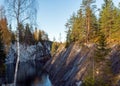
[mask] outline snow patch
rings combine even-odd
[[[44,57],[42,56],[50,55],[50,51],[48,46],[45,42],[43,46],[40,42],[38,44],[34,45],[26,46],[22,44],[20,44],[20,62],[25,62],[29,60],[34,60],[40,58]],[[16,44],[11,44],[11,46],[8,53],[6,60],[6,64],[13,63],[16,61],[17,57],[17,44],[15,43]]]

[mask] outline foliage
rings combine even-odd
[[[70,18],[66,24],[67,29],[68,27],[67,35],[66,44],[69,45],[69,43],[73,42],[77,42],[76,41],[81,43],[85,42],[89,43],[88,42],[92,41],[96,38],[96,34],[98,30],[98,22],[93,10],[94,10],[95,6],[94,8],[92,4],[94,3],[93,0],[85,0],[85,1],[83,0],[82,7],[78,10],[77,14],[74,13]]]
[[[94,0],[83,0],[81,7],[78,11],[78,12],[73,14],[67,22],[66,25],[67,31],[66,35],[67,33],[66,42],[66,46],[70,46],[68,45],[72,42],[88,43],[92,43],[90,42],[94,43],[98,42],[99,38],[99,34],[101,31],[104,35],[106,39],[106,43],[119,43],[120,41],[120,36],[118,36],[120,32],[120,8],[114,6],[113,2],[111,1],[113,0],[104,0],[104,5],[103,3],[102,9],[97,9],[95,4],[94,6]],[[98,15],[97,18],[95,14],[98,10],[100,15]]]
[[[48,35],[45,31],[35,28],[35,31],[33,33],[35,42],[37,42],[48,41],[49,40]]]
[[[87,76],[89,77],[86,77],[84,81],[83,86],[95,86],[95,82],[91,76]]]
[[[107,77],[113,76],[112,75],[112,72],[110,68],[110,64],[111,64],[106,58],[108,54],[109,56],[110,48],[109,50],[105,35],[103,34],[105,33],[100,32],[99,35],[98,43],[94,52],[94,59],[95,63],[94,61],[95,70],[94,68],[95,78],[95,86],[97,85],[98,86],[110,86],[111,84],[111,79]],[[96,70],[100,72],[96,74],[95,72]]]
[[[56,42],[55,39],[55,37],[52,44],[51,53],[53,57],[54,55],[57,51],[58,47],[59,49],[60,43]]]
[[[66,38],[66,43],[65,47],[67,48],[70,44],[71,42],[71,38],[70,33],[71,35],[71,30],[69,28],[67,32],[66,30],[67,35]]]
[[[3,34],[2,33],[3,39],[3,43],[4,41],[5,45],[8,45],[9,47],[11,39],[11,35],[10,31],[7,26],[7,19],[3,17],[4,18],[0,19],[0,27]]]
[[[34,41],[32,31],[32,26],[31,28],[29,24],[26,24],[25,29],[25,37],[24,37],[26,45],[27,44],[33,44]]]
[[[25,28],[23,24],[19,24],[19,42],[22,43],[24,42],[25,33],[24,35],[25,31]]]
[[[115,7],[112,1],[113,0],[104,0],[104,3],[102,9],[100,13],[100,27],[102,31],[105,35],[107,37],[107,41],[110,43],[111,42],[118,42],[119,40],[119,36],[118,35],[120,32],[119,22],[118,22],[120,18],[119,16],[120,10],[119,8]]]
[[[106,37],[105,37],[104,33],[100,33],[99,36],[98,42],[95,52],[95,60],[97,61],[101,61],[105,60],[106,55],[108,55],[108,50],[109,52],[108,46],[106,41]]]

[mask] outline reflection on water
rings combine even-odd
[[[42,69],[43,65],[41,63],[36,61],[37,62],[33,61],[28,61],[30,62],[23,62],[19,64],[17,79],[17,81],[16,85],[19,86],[51,86],[51,81],[50,83],[49,77],[46,71]],[[14,77],[15,64],[7,64],[6,71],[6,78],[8,84],[13,83]]]

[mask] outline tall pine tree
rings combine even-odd
[[[115,15],[113,14],[114,12],[114,6],[112,0],[104,0],[104,2],[101,13],[100,14],[100,27],[102,31],[105,35],[107,37],[107,41],[110,41],[111,37],[111,32],[112,34],[111,30],[113,29],[113,23],[115,22],[113,18]]]
[[[92,22],[93,24],[93,17],[96,17],[94,16],[93,15],[93,11],[96,7],[97,6],[93,5],[95,2],[95,0],[83,0],[82,3],[83,10],[86,12],[84,12],[85,16],[85,27],[86,31],[85,29],[86,33],[86,43],[90,43],[89,42],[91,38],[91,33],[93,32],[92,28],[93,30],[92,24],[93,26]]]

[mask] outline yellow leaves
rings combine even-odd
[[[11,35],[10,31],[9,31],[7,26],[7,22],[6,18],[4,18],[0,20],[0,27],[2,31],[3,35],[2,35],[4,43],[7,45],[9,45],[11,40]]]
[[[34,38],[37,42],[39,39],[39,32],[41,32],[37,29],[38,30],[35,30],[34,34]]]

